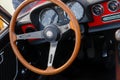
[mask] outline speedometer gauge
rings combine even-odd
[[[40,14],[39,15],[39,19],[40,23],[44,26],[46,26],[50,24],[56,24],[58,21],[58,16],[57,12],[53,9],[49,8],[42,10]]]
[[[84,14],[84,9],[82,5],[78,2],[76,1],[71,1],[73,2],[68,2],[67,4],[69,7],[73,12],[77,20],[83,19],[82,18]],[[69,19],[68,15],[67,16]]]

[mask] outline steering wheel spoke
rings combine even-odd
[[[43,39],[44,38],[43,33],[43,31],[37,31],[35,32],[26,33],[18,35],[17,36],[17,40],[21,40],[30,39]]]
[[[46,66],[51,67],[52,67],[53,61],[54,61],[55,53],[57,48],[58,42],[51,42],[50,45],[50,47],[48,59],[48,65]]]
[[[70,25],[68,24],[64,25],[57,27],[60,29],[61,33],[62,34],[63,34],[69,30],[70,30]]]

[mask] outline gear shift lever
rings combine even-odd
[[[115,33],[115,37],[117,41],[120,41],[120,29],[118,29]]]

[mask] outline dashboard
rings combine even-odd
[[[89,31],[90,32],[94,32],[109,29],[117,28],[119,27],[119,23],[117,24],[114,22],[119,22],[120,20],[120,15],[119,17],[120,11],[120,0],[64,0],[63,2],[71,9],[78,21],[80,25],[85,23],[86,24],[88,25]],[[45,4],[39,3],[28,13],[21,17],[21,20],[18,21],[21,23],[32,23],[32,27],[31,28],[35,27],[38,29],[36,30],[41,30],[45,27],[50,24],[64,25],[68,23],[69,23],[69,17],[61,8],[54,4],[49,2],[50,1],[43,0],[43,3],[45,3]],[[26,26],[25,25],[23,31],[25,32],[26,28],[25,27],[30,27],[29,24]],[[111,24],[111,23],[113,24],[114,23],[113,27]],[[38,5],[41,4],[43,5]],[[30,20],[25,20],[28,19]],[[25,16],[27,17],[24,17]],[[29,22],[26,22],[27,21]]]
[[[31,11],[30,16],[31,20],[34,24],[35,25],[37,26],[38,24],[40,27],[40,29],[42,29],[46,26],[50,24],[55,24],[62,25],[68,23],[69,21],[70,20],[68,15],[59,7],[54,4],[50,3],[48,4],[44,6],[44,5],[40,7],[36,8]],[[86,23],[92,21],[92,17],[91,14],[90,9],[89,7],[94,4],[99,3],[106,1],[108,0],[64,0],[64,2],[72,11],[75,15],[76,19],[80,22],[78,23]]]

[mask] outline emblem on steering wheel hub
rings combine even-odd
[[[60,39],[60,32],[59,28],[55,25],[51,24],[53,25],[50,25],[44,29],[43,34],[46,40],[50,42],[52,42],[56,41]]]

